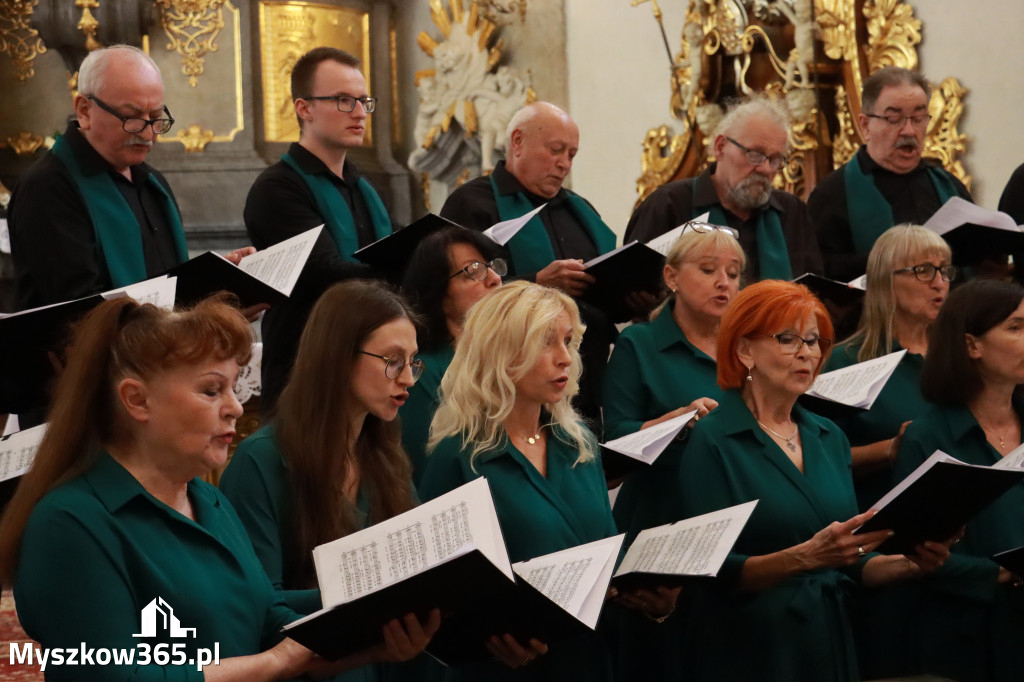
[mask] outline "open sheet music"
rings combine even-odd
[[[103,299],[110,300],[126,295],[141,304],[149,304],[166,309],[174,308],[177,282],[177,277],[162,275],[155,278],[102,293]]]
[[[520,217],[500,222],[493,225],[482,233],[498,244],[504,246],[510,240],[538,213],[548,204],[545,203]]]
[[[901,350],[870,360],[819,375],[807,393],[811,396],[867,410],[872,406],[907,351]]]
[[[671,247],[684,231],[688,222],[708,222],[710,215],[709,211],[702,215],[692,220],[682,224],[665,233],[654,238],[646,242],[646,245],[666,257]]]
[[[653,463],[696,414],[696,409],[682,415],[605,443],[601,447],[629,457],[649,465]]]
[[[45,434],[47,426],[45,423],[0,438],[0,481],[8,480],[22,475],[28,471],[33,461],[39,445]]]
[[[988,210],[956,195],[947,201],[925,222],[924,227],[938,234],[943,235],[962,225],[969,224],[1016,232],[1022,229],[1012,217],[1004,212]]]
[[[756,500],[677,522],[641,531],[630,547],[612,580],[613,584],[624,589],[640,586],[664,585],[669,586],[682,584],[687,578],[716,576],[757,504]]]
[[[321,225],[241,259],[237,267],[276,289],[286,295],[290,295],[323,227]]]
[[[1001,460],[992,465],[993,468],[1004,469],[1019,469],[1024,470],[1024,443],[1001,458]]]
[[[514,564],[513,571],[550,600],[591,628],[595,628],[602,608],[624,535],[618,535]]]
[[[878,551],[889,553],[902,553],[912,551],[915,546],[926,540],[943,541],[953,536],[961,527],[1014,485],[1024,479],[1024,469],[977,465],[965,463],[941,451],[936,451],[915,470],[871,507],[879,512],[854,532],[855,534],[877,530],[890,529],[896,534],[880,544]]]

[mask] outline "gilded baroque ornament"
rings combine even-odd
[[[805,198],[820,178],[848,161],[863,142],[855,122],[861,111],[860,94],[865,77],[888,65],[917,69],[922,26],[909,3],[898,0],[689,0],[679,51],[672,59],[674,74],[670,111],[680,124],[650,129],[643,142],[642,175],[637,181],[638,203],[664,182],[697,174],[709,161],[708,139],[724,110],[722,101],[756,91],[785,100],[791,113],[789,162],[776,179],[776,185]],[[936,159],[969,187],[971,179],[959,159],[965,148],[966,137],[957,130],[966,91],[954,78],[948,78],[933,90],[929,111],[933,116],[925,142],[924,156]],[[652,1],[659,24],[660,13]],[[647,0],[632,0],[634,6]]]
[[[198,124],[191,124],[177,133],[176,140],[184,146],[186,152],[193,153],[201,153],[210,142],[214,140],[215,134],[212,130],[204,129]]]
[[[0,0],[0,52],[8,55],[13,63],[15,78],[24,83],[34,75],[33,61],[37,55],[47,51],[36,30],[30,24],[34,8],[38,4],[38,0]]]
[[[23,130],[15,136],[6,137],[6,144],[18,155],[31,155],[46,144],[46,139],[27,130]]]
[[[177,51],[183,58],[182,72],[189,78],[189,86],[196,87],[198,83],[198,77],[204,72],[204,58],[207,53],[218,51],[215,41],[225,25],[223,12],[225,0],[155,0],[155,4],[160,11],[160,24],[168,38],[167,49]]]
[[[75,0],[75,6],[82,9],[81,17],[76,27],[84,34],[86,38],[84,43],[87,50],[92,51],[102,46],[96,38],[99,27],[99,23],[90,10],[99,9],[99,0]]]
[[[536,99],[528,74],[523,78],[509,65],[500,65],[503,43],[500,38],[495,40],[495,24],[482,16],[479,3],[473,0],[468,9],[462,0],[450,0],[448,10],[441,0],[430,0],[431,18],[442,37],[439,41],[423,30],[416,39],[421,49],[434,60],[434,68],[419,71],[414,75],[420,99],[414,131],[417,147],[409,157],[409,168],[447,182],[458,182],[457,174],[470,165],[485,173],[490,171],[504,152],[506,127],[513,114],[524,105]]]

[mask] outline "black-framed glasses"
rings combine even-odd
[[[365,112],[369,114],[374,112],[376,105],[376,98],[366,96],[360,97],[356,97],[349,95],[336,95],[332,96],[316,96],[302,97],[301,99],[316,101],[335,101],[338,112],[347,113],[352,112],[355,108],[357,102],[361,104]]]
[[[911,115],[907,115],[894,113],[889,113],[883,115],[869,114],[865,114],[866,117],[881,120],[894,127],[902,128],[906,121],[910,121],[913,127],[919,129],[925,128],[931,120],[932,116],[926,113],[919,113]]]
[[[386,377],[393,380],[399,378],[407,365],[411,368],[413,381],[418,380],[422,374],[425,368],[425,364],[423,360],[419,359],[415,359],[410,362],[404,357],[400,355],[389,356],[385,356],[369,352],[359,349],[359,353],[384,360],[385,364],[384,372]]]
[[[747,147],[727,135],[726,140],[740,149],[744,152],[748,163],[754,166],[759,166],[767,161],[772,170],[776,171],[785,166],[788,160],[786,156],[780,153],[769,156],[759,151]]]
[[[826,353],[833,343],[832,339],[820,337],[804,338],[796,334],[788,332],[775,334],[770,336],[776,339],[782,352],[789,355],[796,355],[799,351],[802,345],[806,345],[809,352],[814,353],[822,354]]]
[[[954,265],[950,264],[939,266],[929,263],[924,263],[916,265],[898,269],[892,271],[893,274],[906,273],[912,272],[917,279],[924,282],[929,282],[933,281],[937,273],[941,275],[943,281],[949,282],[955,280],[958,273],[958,268]]]
[[[169,132],[175,121],[165,104],[163,110],[168,118],[148,119],[124,116],[112,107],[93,95],[87,95],[86,98],[92,101],[101,109],[119,119],[122,123],[122,128],[124,132],[135,134],[142,132],[147,126],[151,126],[154,134],[163,134]]]
[[[709,233],[713,231],[722,231],[736,239],[740,238],[737,230],[729,226],[717,225],[701,221],[690,221],[683,224],[682,235],[688,228],[699,233]]]
[[[507,264],[505,260],[501,258],[497,258],[485,263],[475,261],[457,271],[449,276],[449,280],[462,274],[474,281],[481,281],[487,278],[488,269],[492,270],[500,277],[504,277],[508,272]]]

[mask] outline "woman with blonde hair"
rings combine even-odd
[[[836,347],[826,370],[834,370],[905,349],[905,355],[871,409],[851,417],[837,419],[836,423],[843,429],[851,443],[854,477],[859,509],[866,510],[888,491],[891,467],[898,451],[899,439],[906,424],[929,408],[919,389],[919,377],[928,348],[928,332],[948,294],[951,281],[956,278],[957,268],[951,264],[951,249],[941,236],[921,226],[901,225],[889,229],[877,239],[868,257],[866,294],[860,324],[855,333]]]
[[[414,620],[392,621],[384,628],[385,644],[330,664],[317,658],[308,649],[280,635],[280,628],[298,616],[278,600],[229,501],[216,489],[198,478],[224,465],[242,409],[233,392],[240,365],[250,357],[252,338],[246,319],[229,304],[207,300],[189,311],[170,312],[124,298],[99,304],[77,327],[54,398],[51,424],[34,461],[0,523],[0,577],[13,581],[19,616],[24,629],[47,650],[94,650],[96,665],[48,666],[46,679],[186,678],[191,668],[181,667],[185,660],[199,660],[199,649],[218,650],[222,660],[194,674],[197,679],[243,681],[289,679],[311,672],[327,674],[382,659],[406,659],[422,651],[431,635]],[[170,648],[163,631],[148,643],[132,633],[146,633],[143,615],[158,604],[170,607],[177,622],[195,635],[173,645],[173,661],[158,662],[159,642]],[[129,664],[109,656],[137,654]],[[142,641],[152,648],[143,660]]]
[[[419,490],[425,498],[433,498],[480,476],[487,477],[511,561],[518,562],[616,534],[595,437],[581,422],[570,401],[577,391],[580,372],[579,345],[584,331],[575,302],[557,290],[518,280],[494,290],[470,309],[453,360],[441,384],[442,401],[431,423],[427,467]],[[545,642],[518,642],[509,636],[494,632],[488,647],[504,666],[491,662],[450,670],[449,679],[468,680],[605,680],[611,675],[605,652],[597,637],[553,643],[549,655]]]
[[[717,385],[716,346],[720,320],[738,290],[746,258],[733,229],[691,221],[667,253],[663,274],[670,298],[652,314],[651,321],[630,326],[621,333],[610,358],[604,381],[604,418],[606,439],[618,438],[696,409],[698,419],[715,407],[722,391]],[[631,540],[643,529],[680,520],[679,502],[674,493],[675,477],[686,441],[678,440],[670,445],[652,466],[629,474],[622,484],[613,511],[619,529]],[[679,657],[682,621],[676,617],[665,624],[655,623],[634,612],[621,611],[614,615],[622,621],[614,624],[619,651],[618,666],[623,676],[628,672],[630,679],[668,679],[680,677],[687,663]]]

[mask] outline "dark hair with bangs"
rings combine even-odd
[[[966,338],[968,334],[978,338],[1008,319],[1024,300],[1024,288],[1018,284],[994,280],[974,280],[952,290],[929,330],[929,344],[922,370],[920,382],[922,396],[931,403],[950,406],[965,406],[985,387],[976,361],[969,357]]]
[[[466,244],[476,249],[487,262],[500,257],[501,251],[496,243],[479,232],[459,226],[450,226],[429,235],[421,241],[413,253],[402,282],[402,292],[413,307],[425,319],[418,338],[421,351],[431,351],[452,340],[443,309],[443,304],[448,292],[452,270],[449,251],[454,244]]]
[[[48,417],[50,425],[40,445],[30,471],[24,475],[0,523],[0,580],[13,581],[24,527],[36,503],[53,488],[89,469],[103,445],[123,436],[125,414],[117,396],[117,384],[129,375],[145,380],[177,367],[197,363],[209,358],[223,359],[234,358],[242,365],[250,359],[253,339],[250,325],[226,295],[205,300],[190,309],[173,312],[124,298],[103,302],[87,314],[73,329],[65,366],[58,380]]]

